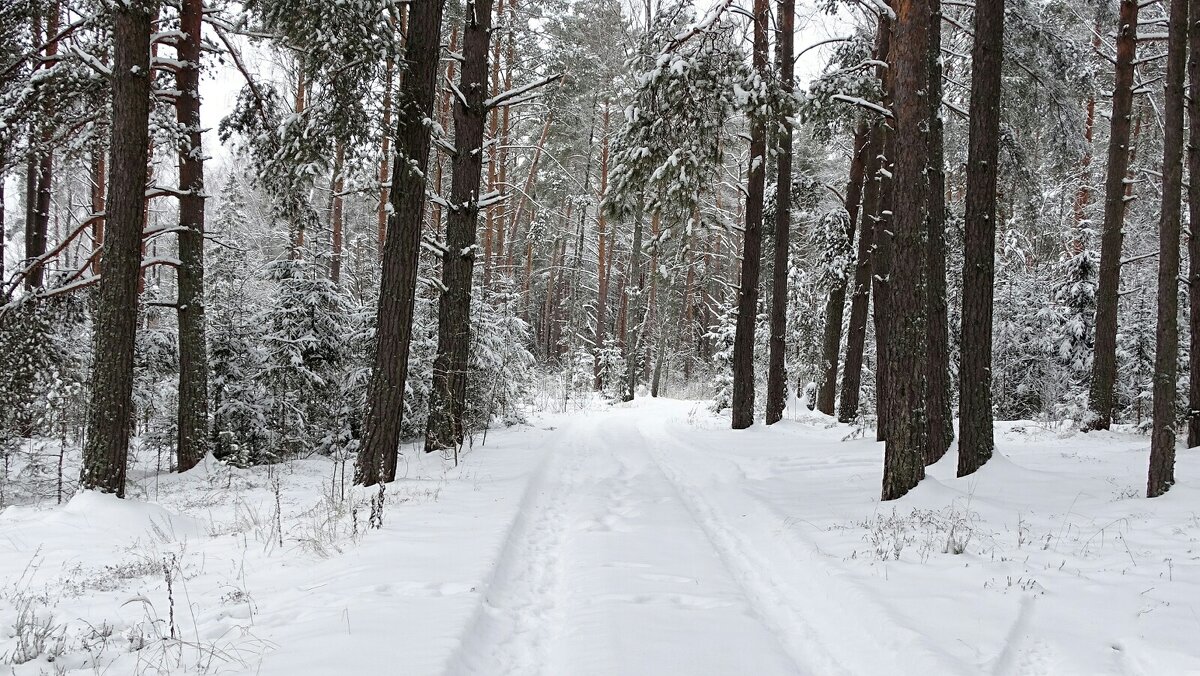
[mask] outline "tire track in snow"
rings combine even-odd
[[[777,508],[735,482],[714,482],[700,490],[690,486],[686,472],[664,459],[659,447],[648,451],[680,491],[715,528],[724,532],[737,554],[777,592],[775,604],[783,609],[782,616],[794,621],[805,642],[816,642],[847,673],[925,674],[930,673],[973,673],[973,669],[928,646],[920,634],[892,620],[893,614],[854,585],[838,578],[815,544],[800,536]],[[667,429],[668,421],[656,421],[654,436],[671,447],[673,452],[689,456],[689,466],[704,472],[704,463],[719,459],[706,457],[691,450],[697,443]],[[736,511],[738,518],[736,528],[730,516]],[[788,569],[779,569],[786,561]]]
[[[532,676],[544,673],[555,634],[555,613],[561,593],[560,553],[567,528],[566,515],[584,456],[573,443],[568,442],[559,450],[550,450],[538,474],[531,479],[514,521],[502,545],[490,580],[485,586],[477,608],[444,672],[448,676],[483,674],[515,674]],[[552,437],[545,444],[558,443],[580,433],[571,425]]]
[[[741,589],[753,614],[775,637],[786,655],[792,660],[798,672],[829,676],[835,674],[850,675],[858,672],[852,671],[824,646],[813,624],[793,605],[776,578],[770,574],[768,561],[757,555],[716,510],[693,489],[687,486],[678,473],[661,456],[654,444],[638,431],[642,447],[654,466],[670,486],[733,579]],[[637,422],[630,422],[631,426],[637,429]]]

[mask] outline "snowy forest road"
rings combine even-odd
[[[469,674],[817,674],[904,673],[901,664],[945,672],[947,665],[914,658],[915,634],[887,624],[862,596],[830,579],[831,571],[816,563],[816,548],[782,534],[787,523],[741,487],[746,476],[730,461],[698,451],[697,430],[687,425],[688,403],[663,401],[583,416],[557,431],[551,453],[531,485],[495,568],[494,577],[446,672],[455,676]]]

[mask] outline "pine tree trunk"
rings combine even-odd
[[[638,309],[642,304],[642,296],[644,292],[644,275],[641,268],[643,229],[643,216],[639,213],[634,222],[633,237],[630,253],[629,264],[624,286],[628,295],[622,307],[622,323],[624,327],[624,347],[627,371],[623,401],[631,401],[635,398],[637,381],[640,370],[642,325],[645,321],[638,322],[639,313]],[[629,284],[636,284],[636,288],[629,290]],[[632,314],[633,320],[628,319]]]
[[[25,260],[30,261],[36,258],[36,237],[35,231],[37,218],[36,213],[38,173],[38,161],[35,153],[27,150],[25,174],[24,246]],[[36,288],[31,274],[26,274],[24,278],[24,286],[27,291]],[[31,146],[37,142],[32,134],[28,140]],[[41,274],[34,269],[29,272]]]
[[[892,231],[894,191],[894,175],[896,152],[892,122],[879,126],[882,159],[880,166],[878,215],[873,224],[873,237],[874,246],[871,263],[872,273],[873,314],[876,348],[876,437],[878,441],[886,440],[891,420],[889,402],[890,391],[888,382],[889,374],[890,321],[889,296],[892,252],[895,238]],[[876,51],[878,60],[891,63],[892,39],[892,22],[880,16]],[[894,71],[884,69],[886,78],[882,83],[885,108],[891,108],[894,85]]]
[[[941,47],[941,27],[942,19],[941,0],[932,0],[928,50],[930,91],[929,100],[929,180],[927,224],[928,249],[927,254],[928,276],[927,296],[928,328],[928,362],[929,442],[926,465],[939,461],[949,448],[954,435],[951,399],[948,333],[945,222],[946,218],[943,123],[941,117],[942,90]]]
[[[106,209],[105,201],[106,183],[106,159],[102,150],[94,150],[91,165],[91,208],[93,216],[104,213]],[[92,227],[92,274],[99,275],[101,271],[102,246],[103,242],[106,217],[98,217]]]
[[[1182,179],[1182,156],[1184,140],[1185,74],[1191,0],[1171,0],[1168,33],[1168,55],[1166,69],[1162,176],[1163,188],[1159,225],[1158,315],[1156,337],[1155,367],[1153,379],[1153,423],[1148,478],[1147,497],[1156,497],[1166,493],[1174,483],[1177,390],[1179,286]]]
[[[781,120],[777,167],[776,217],[774,227],[775,241],[769,335],[769,360],[765,422],[768,426],[782,419],[786,405],[787,377],[785,361],[786,347],[786,316],[788,296],[787,291],[791,220],[791,188],[793,131],[788,120]],[[780,87],[784,93],[790,95],[794,87],[794,30],[795,0],[778,0],[777,62],[780,70]]]
[[[54,154],[51,148],[53,141],[53,129],[49,122],[54,114],[54,104],[48,99],[42,104],[41,113],[44,120],[40,138],[41,152],[38,161],[37,192],[33,226],[31,232],[32,238],[26,240],[27,258],[37,258],[47,252],[53,176]],[[41,68],[49,68],[58,53],[57,41],[50,39],[59,32],[59,2],[52,2],[50,7],[45,36],[47,44],[44,50],[46,62]],[[30,270],[27,280],[27,285],[32,288],[40,288],[45,285],[44,266],[39,265]]]
[[[975,42],[972,55],[973,71],[970,112],[965,217],[965,244],[963,268],[963,301],[961,334],[959,476],[966,476],[974,472],[992,457],[994,447],[991,392],[993,304],[995,256],[997,168],[998,163],[1004,11],[1003,0],[981,0],[977,5],[975,15]]]
[[[878,120],[871,124],[863,152],[865,160],[863,195],[854,276],[854,292],[851,299],[851,309],[847,332],[846,362],[841,384],[841,392],[838,404],[838,422],[849,423],[858,418],[863,360],[866,340],[866,331],[872,282],[872,259],[874,247],[874,223],[879,217],[880,189],[883,178],[879,173],[881,166],[881,139],[884,120]]]
[[[597,210],[597,295],[594,350],[598,353],[603,350],[607,327],[607,302],[611,253],[607,247],[607,232],[606,209],[602,207]],[[605,102],[603,117],[603,127],[601,144],[599,201],[602,205],[607,193],[609,162],[609,142],[610,108],[609,103]],[[595,362],[594,388],[598,390],[602,388],[602,367],[601,362],[598,357]]]
[[[1133,101],[1134,64],[1136,53],[1136,36],[1139,6],[1138,0],[1120,0],[1119,24],[1116,45],[1116,72],[1113,97],[1107,171],[1105,185],[1105,204],[1095,318],[1096,332],[1089,403],[1091,419],[1086,424],[1086,429],[1109,429],[1115,406],[1114,389],[1116,374],[1116,343],[1120,273],[1124,220],[1127,202],[1125,181],[1130,159],[1130,123]]]
[[[885,452],[882,500],[902,497],[924,477],[924,463],[928,445],[927,372],[926,241],[928,129],[928,55],[930,12],[930,0],[898,0],[893,3],[896,15],[890,63],[894,104],[895,144],[893,250],[888,286],[887,310],[889,318],[887,377],[889,417]]]
[[[511,106],[504,106],[501,111],[499,163],[498,172],[498,184],[501,191],[508,195],[512,192],[508,186],[508,172],[509,148],[511,141]],[[511,278],[512,274],[511,267],[500,267],[507,260],[506,247],[511,247],[512,243],[507,239],[508,207],[509,201],[505,200],[500,208],[496,224],[495,264],[497,274],[502,272]],[[507,32],[505,64],[502,91],[512,90],[512,77],[515,58],[515,36],[514,23],[516,0],[509,0],[505,28]]]
[[[365,443],[356,463],[355,483],[366,486],[394,480],[403,412],[405,385],[408,367],[426,187],[426,170],[431,142],[429,128],[423,121],[432,114],[440,49],[441,20],[445,0],[428,0],[411,6],[405,44],[405,61],[408,65],[397,106],[396,150],[400,160],[394,163],[389,199],[388,230],[384,245],[380,295],[377,312],[375,357],[368,388],[367,413],[364,428]]]
[[[208,372],[204,288],[205,185],[199,86],[202,49],[201,36],[203,7],[202,0],[183,0],[181,7],[181,28],[183,35],[177,42],[177,57],[183,64],[176,73],[177,87],[180,93],[176,103],[178,123],[186,130],[186,141],[179,154],[179,186],[183,193],[179,201],[179,221],[181,230],[178,241],[180,265],[178,269],[178,317],[180,372],[178,400],[178,432],[177,465],[179,471],[185,471],[195,466],[207,454],[208,402]]]
[[[463,416],[465,405],[465,389],[469,364],[471,291],[476,249],[484,134],[488,112],[484,104],[487,97],[488,56],[492,21],[492,0],[468,0],[465,13],[466,19],[463,34],[463,61],[459,88],[465,96],[466,104],[457,97],[454,105],[455,125],[455,145],[450,202],[453,206],[447,217],[447,251],[444,255],[442,282],[445,288],[439,300],[438,352],[433,365],[433,382],[425,448],[426,452],[456,447],[464,441]]]
[[[738,295],[738,310],[733,355],[732,429],[744,429],[753,425],[755,392],[754,354],[760,270],[766,152],[766,120],[757,112],[750,115],[750,149],[741,276]],[[752,60],[755,73],[765,82],[769,79],[767,59],[768,45],[768,0],[754,0],[754,43]]]
[[[389,55],[385,68],[385,77],[383,107],[382,134],[378,172],[379,190],[379,201],[377,207],[377,237],[378,251],[382,257],[387,231],[389,194],[388,181],[389,176],[391,135],[391,122],[393,106],[393,83],[395,67],[395,56]]]
[[[467,0],[466,19],[462,35],[463,50],[462,75],[458,87],[466,98],[466,104],[455,96],[455,142],[454,173],[450,180],[450,203],[454,206],[446,218],[446,250],[442,266],[442,283],[446,288],[438,302],[438,355],[433,361],[433,386],[430,392],[430,418],[425,439],[425,452],[456,447],[463,442],[463,412],[466,408],[467,376],[470,354],[470,288],[475,267],[475,241],[479,223],[479,196],[484,156],[484,129],[487,119],[487,58],[492,33],[492,0]]]
[[[842,325],[847,285],[847,279],[836,280],[828,293],[826,302],[822,357],[823,372],[817,400],[817,410],[828,415],[833,415],[835,410],[835,400]],[[856,128],[852,146],[853,156],[851,162],[844,206],[848,215],[847,226],[847,240],[853,242],[860,210],[867,161],[869,128],[865,120],[860,120]],[[865,322],[865,303],[863,307]]]
[[[306,88],[305,61],[304,52],[300,52],[297,57],[296,65],[297,79],[294,94],[294,111],[297,116],[303,114],[306,108]],[[290,222],[291,237],[289,259],[295,259],[302,257],[306,238],[306,223],[303,218],[293,215]]]
[[[336,284],[340,284],[343,256],[344,222],[344,199],[342,193],[344,189],[345,142],[339,139],[336,145],[335,156],[333,171],[330,220],[331,238],[330,279]]]
[[[99,282],[95,315],[95,344],[86,440],[80,482],[84,489],[94,489],[124,497],[129,439],[133,416],[133,360],[138,311],[138,287],[149,142],[150,62],[150,40],[154,3],[143,0],[123,4],[113,11],[113,54],[110,174],[108,189],[108,229],[105,242],[105,270]]]
[[[1188,34],[1190,51],[1188,62],[1189,96],[1186,104],[1189,122],[1189,141],[1187,153],[1188,172],[1189,218],[1188,256],[1189,260],[1188,282],[1189,308],[1189,390],[1187,424],[1187,448],[1200,447],[1200,29],[1193,29]]]

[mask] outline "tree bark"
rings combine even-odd
[[[766,155],[766,121],[760,113],[752,112],[750,116],[750,148],[741,275],[738,296],[738,311],[733,354],[732,429],[744,429],[753,425],[755,392],[754,353],[759,285]],[[754,70],[764,83],[769,77],[767,60],[768,44],[768,0],[754,0],[753,49],[752,61]]]
[[[391,131],[391,122],[393,106],[393,83],[395,67],[395,56],[389,55],[385,68],[385,77],[383,107],[382,136],[378,171],[379,191],[379,200],[377,208],[377,239],[378,251],[382,257],[387,232],[389,193],[388,181],[390,161]]]
[[[594,388],[598,390],[602,388],[602,366],[598,353],[603,350],[607,326],[607,302],[611,253],[607,247],[607,230],[606,209],[600,208],[597,215],[597,289],[596,321],[594,349],[598,355],[595,364]],[[610,104],[606,101],[604,106],[600,166],[600,182],[598,200],[602,205],[607,193],[609,162],[609,144]]]
[[[961,330],[959,476],[966,476],[974,472],[992,457],[994,447],[991,390],[992,340],[995,255],[997,166],[998,162],[1004,13],[1003,0],[980,0],[975,11],[975,42],[972,55],[973,71],[970,112],[965,217],[965,244],[963,268],[963,304]]]
[[[787,295],[791,218],[792,153],[793,133],[791,125],[786,119],[780,121],[779,143],[777,164],[776,213],[774,228],[775,242],[769,334],[769,359],[765,424],[770,425],[782,419],[786,404],[787,380],[785,356],[786,352],[786,325]],[[777,62],[779,67],[780,87],[787,96],[794,90],[794,32],[795,0],[778,0]]]
[[[638,321],[638,309],[642,304],[642,296],[645,290],[644,275],[641,269],[643,230],[643,216],[640,212],[635,219],[628,269],[623,286],[628,294],[622,306],[622,320],[627,373],[623,401],[631,401],[635,398],[637,381],[640,370],[642,325],[644,325],[644,314],[641,321]],[[637,285],[633,290],[629,290],[629,285]],[[629,321],[630,313],[634,319]]]
[[[93,154],[91,172],[92,176],[91,197],[91,209],[94,217],[105,212],[106,173],[106,159],[102,150],[94,150]],[[102,266],[102,252],[98,252],[103,243],[106,217],[98,217],[92,227],[92,274],[100,275]]]
[[[185,471],[195,466],[207,454],[208,402],[208,366],[204,296],[204,266],[205,190],[199,91],[203,0],[183,0],[181,7],[181,36],[177,43],[177,57],[182,64],[176,73],[177,87],[180,93],[176,103],[178,123],[185,129],[185,141],[179,151],[179,186],[183,193],[179,200],[179,253],[177,314],[178,318],[180,371],[179,377],[177,466],[179,471]]]
[[[889,294],[892,251],[895,238],[892,231],[894,191],[894,162],[896,155],[893,121],[888,120],[879,127],[880,137],[879,144],[881,156],[879,178],[878,216],[873,225],[872,279],[873,309],[876,349],[876,437],[878,441],[886,440],[891,419],[889,405],[890,390],[888,385],[890,333]],[[893,22],[881,16],[877,37],[876,58],[887,63],[891,62]],[[885,108],[892,108],[895,71],[882,67],[885,77],[882,82],[883,102]]]
[[[890,63],[896,133],[895,148],[893,238],[894,253],[888,282],[888,396],[889,418],[885,451],[882,499],[891,500],[903,496],[923,478],[928,443],[927,370],[926,227],[928,180],[926,173],[928,152],[928,37],[931,6],[929,0],[898,0],[893,3],[896,17]]]
[[[455,149],[450,202],[452,206],[447,217],[446,252],[443,257],[442,282],[445,288],[439,300],[438,350],[433,365],[433,381],[425,447],[426,452],[457,447],[463,440],[463,412],[465,408],[465,388],[469,363],[471,286],[475,259],[484,134],[488,111],[484,104],[487,94],[488,57],[492,20],[492,0],[467,0],[463,36],[463,61],[459,88],[465,96],[465,102],[456,96],[455,109]]]
[[[502,203],[487,207],[484,231],[483,272],[483,289],[490,289],[492,281],[495,238],[494,233],[496,218],[502,207]],[[501,110],[494,109],[488,112],[488,138],[493,140],[488,149],[488,193],[494,192],[497,188],[499,158],[498,154],[499,120]],[[490,65],[491,91],[500,93],[500,82],[501,42],[497,40],[490,47],[492,54]],[[505,0],[497,0],[495,7],[497,22],[501,22],[505,7]]]
[[[879,210],[881,186],[884,179],[880,176],[883,128],[887,120],[879,119],[871,124],[864,152],[866,163],[864,179],[860,232],[857,246],[854,285],[848,329],[845,370],[842,379],[838,411],[839,422],[850,423],[858,417],[862,369],[866,338],[866,328],[872,282],[872,259],[874,247],[874,224],[880,217]]]
[[[817,410],[828,415],[834,414],[841,335],[847,285],[847,279],[837,279],[829,290],[826,299],[822,357],[823,372],[817,399]],[[853,152],[844,206],[848,215],[847,224],[847,241],[853,242],[860,210],[867,160],[869,128],[865,120],[860,120],[856,128],[852,146]]]
[[[384,244],[380,295],[377,312],[375,357],[368,388],[367,413],[364,428],[365,443],[356,463],[355,483],[366,486],[394,480],[403,413],[405,385],[408,367],[426,186],[426,170],[429,158],[430,132],[424,122],[433,112],[436,77],[440,54],[441,21],[445,0],[428,0],[411,6],[405,45],[405,61],[409,67],[403,78],[397,109],[396,149],[400,159],[393,164],[387,232]]]
[[[336,146],[333,170],[330,222],[331,230],[331,245],[330,278],[335,284],[339,284],[341,280],[341,274],[343,254],[344,224],[344,199],[342,193],[344,189],[345,142],[339,139]]]
[[[1187,448],[1200,447],[1200,29],[1192,29],[1188,36],[1190,51],[1188,62],[1189,96],[1186,104],[1189,122],[1189,142],[1187,151],[1189,226],[1188,247],[1189,269],[1188,273],[1189,319],[1189,390],[1187,424]],[[1195,21],[1197,12],[1193,7],[1190,11]]]
[[[954,435],[951,401],[948,332],[947,284],[946,275],[944,136],[941,115],[942,93],[941,42],[942,0],[931,0],[931,12],[928,50],[930,91],[929,98],[929,180],[927,224],[928,247],[927,252],[928,277],[927,296],[928,328],[928,362],[929,442],[926,465],[939,461],[949,448]]]
[[[1085,425],[1086,429],[1108,429],[1112,422],[1115,399],[1117,315],[1124,219],[1126,208],[1126,176],[1129,164],[1130,121],[1133,101],[1134,64],[1136,53],[1136,36],[1139,6],[1138,0],[1121,0],[1116,48],[1116,67],[1105,190],[1105,204],[1095,316],[1096,332],[1089,399],[1090,418]]]
[[[138,312],[137,301],[149,141],[150,61],[150,40],[154,2],[143,0],[119,4],[113,12],[112,110],[108,223],[105,246],[105,271],[100,280],[95,315],[95,345],[86,441],[80,482],[84,489],[94,489],[124,497],[129,439],[133,415],[132,391],[134,346]]]
[[[1178,356],[1178,283],[1180,264],[1180,250],[1183,132],[1184,123],[1186,54],[1188,41],[1190,0],[1172,0],[1170,5],[1168,52],[1166,69],[1162,176],[1163,188],[1159,225],[1158,317],[1157,321],[1155,363],[1153,382],[1153,423],[1148,476],[1147,497],[1157,497],[1167,492],[1175,482],[1174,474],[1176,435],[1177,372]]]

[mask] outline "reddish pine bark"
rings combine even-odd
[[[898,0],[893,3],[896,15],[889,66],[892,77],[894,124],[896,129],[893,210],[893,253],[888,281],[888,320],[887,403],[889,414],[885,452],[882,500],[899,499],[924,478],[924,463],[928,441],[926,374],[927,369],[926,246],[928,127],[928,37],[931,7],[929,0]]]

